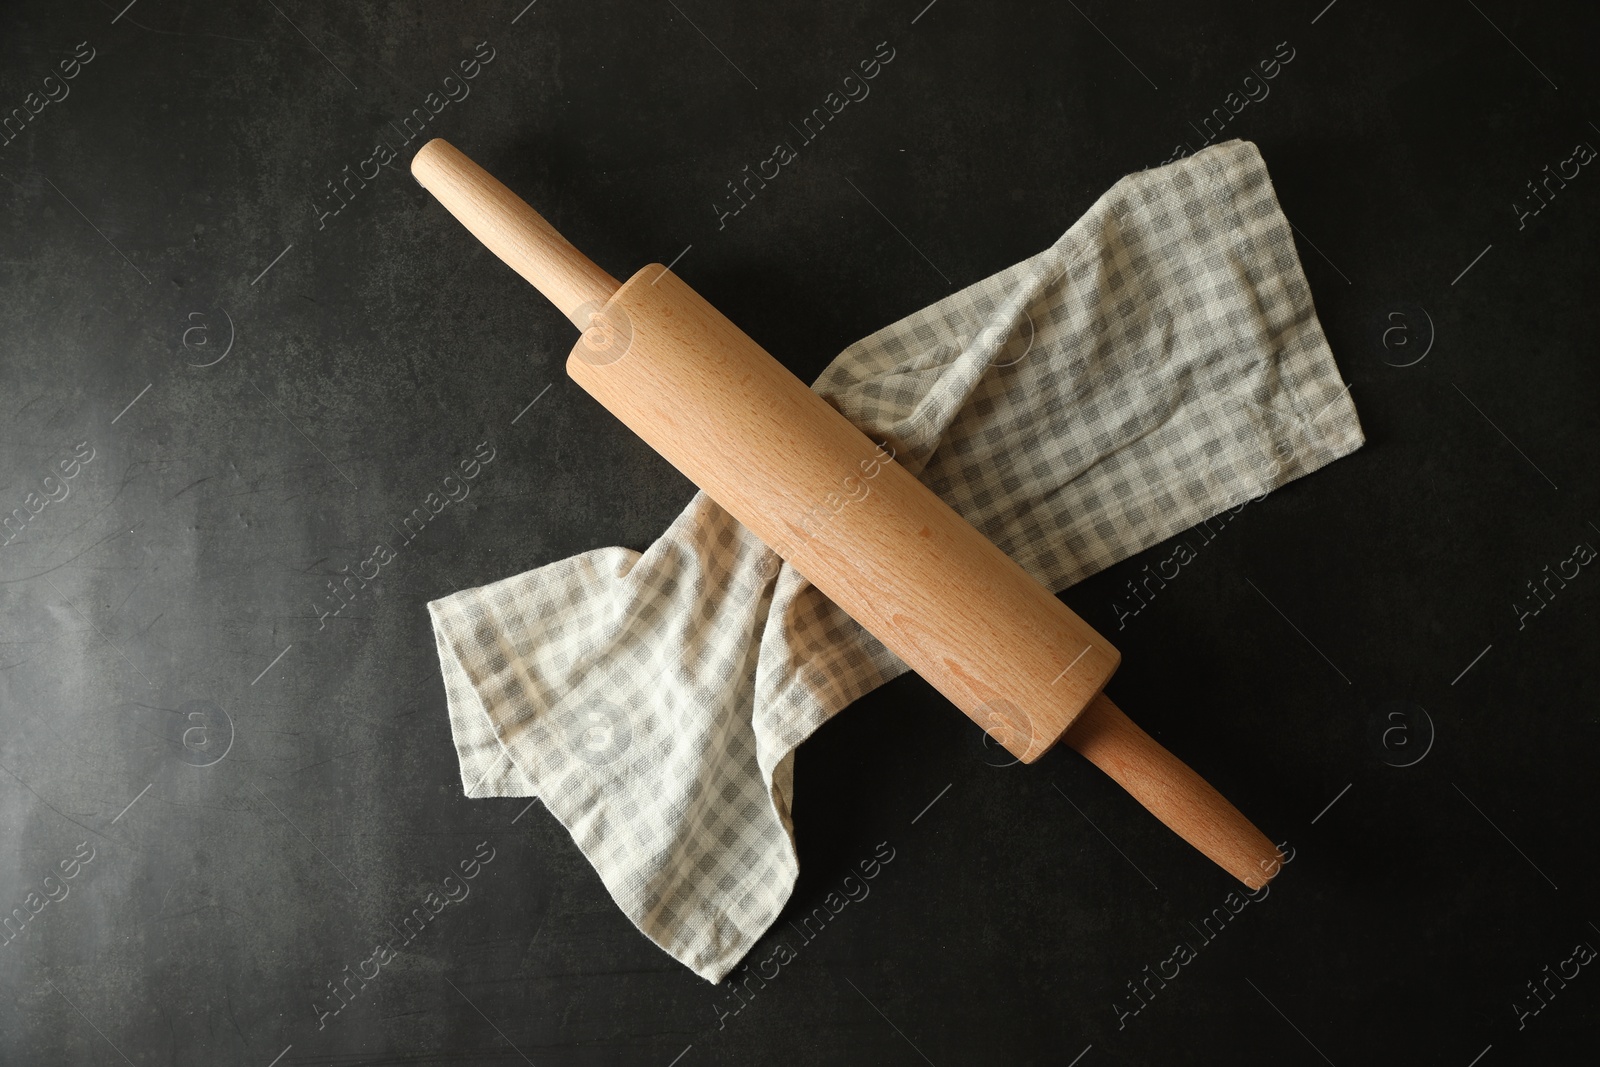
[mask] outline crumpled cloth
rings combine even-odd
[[[1056,591],[1357,449],[1364,437],[1316,315],[1288,225],[1255,145],[1235,140],[1121,179],[1048,249],[882,329],[840,353],[812,387],[1047,587]],[[835,713],[908,668],[702,492],[644,554],[617,546],[593,550],[429,603],[464,787],[468,797],[537,796],[573,836],[622,910],[656,944],[711,982],[725,977],[781,913],[799,867],[792,821],[794,749]]]

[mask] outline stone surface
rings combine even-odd
[[[1579,5],[932,4],[461,4],[23,3],[0,13],[0,294],[0,513],[22,508],[0,550],[0,911],[12,914],[0,956],[0,1061],[23,1064],[746,1063],[1449,1063],[1569,1062],[1587,1054],[1597,1017],[1579,943],[1596,945],[1594,620],[1600,584],[1579,545],[1600,545],[1593,347],[1598,177],[1586,161],[1597,14]],[[401,121],[415,108],[616,275],[677,257],[675,270],[807,381],[851,340],[1043,248],[1116,179],[1215,133],[1260,144],[1369,440],[1359,453],[1240,512],[1073,588],[1067,600],[1124,651],[1115,699],[1295,855],[1264,901],[1230,898],[1230,881],[1068,750],[1020,768],[916,677],[898,679],[829,725],[798,756],[801,880],[789,912],[728,984],[711,988],[638,935],[540,804],[462,799],[424,602],[599,545],[647,546],[692,496],[691,486],[564,377],[574,330],[410,180]],[[1147,594],[1128,618],[1129,581]]]

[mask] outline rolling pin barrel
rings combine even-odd
[[[1118,666],[1117,651],[897,461],[893,441],[873,441],[667,269],[651,264],[626,281],[601,313],[602,324],[578,342],[566,364],[570,376],[834,602],[1026,763],[1052,747]]]
[[[585,333],[566,362],[571,377],[834,602],[1024,762],[1035,761],[1064,737],[1174,830],[1249,886],[1264,884],[1277,869],[1278,851],[1236,809],[1117,710],[1100,692],[1121,658],[1116,649],[899,463],[894,441],[870,439],[666,268],[652,263],[620,286],[511,192],[445,141],[434,140],[413,161],[413,173],[475,236],[545,295]]]

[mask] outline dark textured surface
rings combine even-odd
[[[0,149],[0,509],[31,516],[0,554],[0,909],[14,910],[0,962],[0,1060],[7,1064],[962,1064],[1574,1063],[1592,1059],[1600,977],[1574,946],[1597,945],[1595,569],[1574,546],[1598,544],[1595,348],[1599,172],[1573,157],[1593,126],[1595,9],[1575,3],[983,4],[536,3],[382,4],[224,3],[29,1],[0,13],[0,109],[38,107]],[[424,602],[597,546],[646,547],[693,495],[689,485],[564,377],[571,326],[455,224],[405,173],[415,141],[335,215],[326,183],[361,161],[484,40],[494,56],[428,126],[479,160],[616,275],[681,254],[676,270],[808,382],[849,341],[1045,247],[1123,172],[1161,163],[1275,51],[1294,54],[1223,133],[1258,142],[1292,223],[1325,327],[1369,435],[1365,449],[1233,516],[1134,616],[1113,608],[1176,541],[1076,587],[1065,598],[1125,652],[1116,699],[1295,854],[1268,897],[1201,934],[1231,883],[1070,751],[1003,770],[979,731],[916,677],[895,681],[827,726],[797,757],[802,873],[790,913],[808,912],[885,841],[895,858],[812,942],[781,922],[750,958],[795,957],[746,1002],[693,976],[633,930],[568,837],[537,803],[463,800]],[[884,40],[895,58],[782,175],[720,229],[714,203]],[[318,623],[330,579],[361,562],[482,441],[495,458],[341,616]],[[336,1016],[327,990],[465,861],[478,876]],[[1188,940],[1194,955],[1142,1008],[1129,990]],[[94,55],[68,83],[43,81],[82,41]],[[1571,176],[1525,210],[1546,164]]]

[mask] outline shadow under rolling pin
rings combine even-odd
[[[1121,659],[1117,650],[1015,562],[669,270],[651,263],[621,285],[573,247],[528,205],[447,142],[435,139],[418,151],[412,174],[480,241],[539,290],[584,333],[565,364],[574,380],[788,563],[1024,762],[1034,762],[1062,738],[1115,780],[1170,828],[1251,889],[1270,882],[1282,859],[1274,845],[1216,790],[1132,723],[1101,691]],[[818,525],[808,517],[840,493],[854,501]]]

